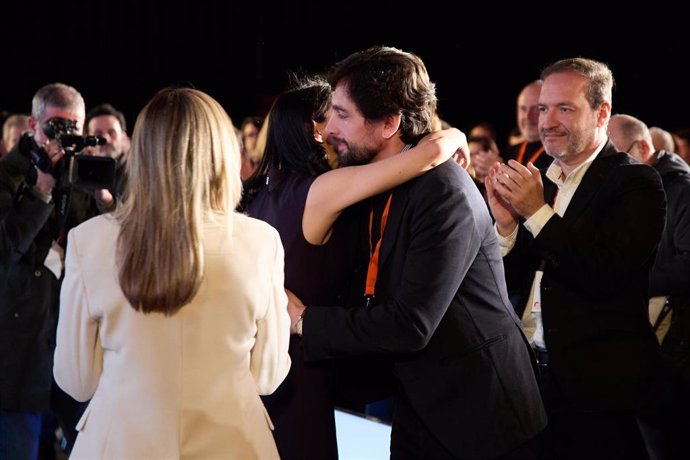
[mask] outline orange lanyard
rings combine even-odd
[[[526,164],[523,161],[527,146],[527,141],[524,141],[521,145],[518,155],[516,159],[520,164]],[[529,162],[535,163],[535,162],[541,155],[544,151],[543,145],[538,148],[535,153],[530,157]]]
[[[374,215],[373,204],[370,212],[369,235],[369,240],[370,258],[368,266],[365,291],[365,295],[367,299],[367,306],[368,306],[375,293],[375,288],[378,275],[378,264],[380,248],[384,232],[387,222],[390,206],[392,199],[392,192],[388,198],[381,219],[379,239],[374,246],[372,240],[372,235]]]

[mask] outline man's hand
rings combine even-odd
[[[47,154],[50,159],[52,165],[54,166],[63,158],[65,154],[64,150],[58,141],[53,139],[45,142],[42,146],[43,149]]]
[[[36,183],[34,186],[34,188],[41,198],[46,202],[50,201],[51,194],[56,182],[54,177],[49,173],[45,173],[38,168],[35,168],[37,175]]]
[[[451,158],[462,167],[467,170],[470,164],[470,152],[466,135],[461,131],[456,128],[449,128],[430,133],[423,137],[418,143],[418,146],[428,142],[437,142],[441,149],[436,164],[442,163]]]
[[[509,160],[508,164],[503,164],[499,166],[499,171],[494,174],[495,180],[492,185],[495,191],[521,216],[527,219],[540,209],[545,203],[543,183],[539,169],[529,162],[526,167],[514,160]]]
[[[93,196],[97,203],[100,209],[107,209],[112,205],[114,201],[114,197],[108,189],[101,189],[99,190],[95,190],[92,192]]]
[[[288,313],[290,317],[290,334],[296,334],[297,332],[295,325],[299,318],[305,312],[305,307],[299,298],[289,290],[285,288],[285,291],[288,297],[288,303],[287,307]]]
[[[492,214],[495,220],[497,229],[499,234],[505,237],[511,234],[518,224],[518,214],[508,201],[496,190],[498,182],[498,177],[501,173],[501,169],[502,163],[496,162],[490,167],[488,175],[484,178],[484,182],[487,192],[487,200]]]

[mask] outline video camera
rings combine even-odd
[[[46,151],[37,144],[31,136],[27,136],[30,140],[31,144],[29,148],[32,160],[38,169],[45,173],[51,173],[56,180],[59,187],[75,186],[79,188],[92,190],[105,189],[110,189],[114,186],[116,162],[113,158],[88,155],[81,152],[85,147],[102,145],[106,144],[106,139],[98,136],[83,136],[76,134],[77,130],[76,121],[53,116],[42,127],[43,131],[48,138],[57,140],[65,152],[65,156],[54,165]]]

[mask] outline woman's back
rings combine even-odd
[[[352,251],[348,251],[344,219],[336,221],[331,237],[326,244],[320,246],[311,244],[305,239],[302,229],[302,222],[307,195],[311,185],[316,178],[295,173],[283,175],[279,172],[273,171],[269,175],[269,184],[261,188],[248,207],[248,214],[270,224],[279,232],[285,252],[285,287],[292,291],[306,303],[317,305],[337,305],[338,298],[351,274],[349,256]]]
[[[285,286],[309,303],[316,305],[336,305],[340,294],[346,286],[350,273],[347,248],[345,239],[347,235],[342,226],[344,222],[337,221],[329,242],[321,246],[312,245],[303,237],[302,220],[307,194],[315,178],[295,173],[284,175],[274,171],[269,174],[268,185],[261,188],[248,207],[248,214],[267,222],[278,230],[285,250]],[[290,340],[290,352],[292,367],[288,376],[275,393],[263,399],[276,427],[274,435],[282,459],[302,458],[306,444],[314,458],[337,458],[337,449],[335,428],[333,383],[329,365],[306,365],[303,360],[299,336],[293,335]]]
[[[55,375],[59,385],[78,400],[93,398],[78,426],[80,433],[71,458],[171,458],[188,457],[277,458],[267,415],[258,395],[273,392],[287,373],[290,364],[287,354],[289,327],[283,283],[283,252],[277,232],[264,223],[239,215],[233,219],[232,241],[224,225],[208,222],[204,226],[204,278],[194,300],[169,317],[159,313],[144,314],[135,311],[125,298],[119,285],[117,268],[114,263],[120,226],[112,217],[102,216],[77,227],[71,234],[61,306],[61,314],[55,364]]]

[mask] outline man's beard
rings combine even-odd
[[[550,132],[547,130],[542,130],[540,134],[540,138],[547,154],[556,160],[565,161],[575,157],[587,147],[588,133],[580,131],[567,131],[551,130],[554,132],[566,136],[563,147],[562,145],[557,151],[549,142],[544,142],[544,136]]]
[[[361,165],[369,163],[371,159],[375,157],[377,153],[374,149],[360,145],[352,144],[334,136],[329,136],[327,142],[331,145],[338,156],[338,163],[340,167],[349,166]]]
[[[119,157],[119,154],[115,145],[113,144],[106,144],[101,146],[100,145],[100,149],[96,155],[99,156],[106,157],[115,158]]]

